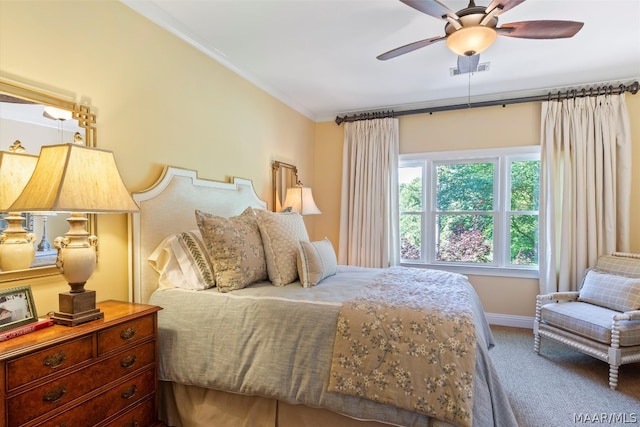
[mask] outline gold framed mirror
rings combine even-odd
[[[41,89],[28,86],[0,77],[0,151],[9,151],[19,147],[27,154],[38,155],[42,146],[72,142],[84,144],[91,147],[96,147],[96,118],[88,106],[79,104],[71,98],[48,93]],[[63,235],[68,229],[65,214],[34,215],[24,212],[24,227],[29,232],[35,234],[36,256],[30,268],[10,271],[0,271],[0,282],[4,282],[60,274],[55,264],[56,252],[51,243],[56,236]],[[88,228],[93,235],[96,227],[95,215],[88,215]],[[0,231],[7,225],[3,218],[7,214],[3,212],[0,216]]]
[[[278,161],[272,161],[272,210],[275,212],[279,212],[282,208],[286,194],[286,190],[291,187],[295,187],[298,182],[298,175],[296,166],[286,163]]]

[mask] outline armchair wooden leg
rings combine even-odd
[[[610,364],[609,375],[609,385],[610,389],[614,390],[617,388],[618,378],[618,370],[619,366],[617,365]]]
[[[534,333],[534,350],[536,354],[540,354],[540,340],[541,338],[539,332],[539,327],[541,319],[541,310],[542,304],[541,300],[538,296],[536,299],[536,305],[533,331]]]
[[[622,354],[619,346],[620,344],[620,338],[619,321],[616,315],[613,318],[611,333],[611,345],[608,352],[608,361],[610,366],[609,373],[609,385],[610,389],[615,390],[618,382],[618,369],[622,361]]]

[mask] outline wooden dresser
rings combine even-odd
[[[73,327],[56,325],[0,343],[0,392],[1,396],[0,426],[14,427],[23,426],[79,427],[97,426],[142,427],[155,425],[157,412],[157,377],[156,366],[157,312],[159,307],[114,301],[107,301],[96,305],[104,312],[104,318]]]

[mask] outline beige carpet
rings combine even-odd
[[[499,326],[491,326],[497,343],[489,353],[498,371],[509,398],[520,427],[557,427],[589,425],[623,426],[627,427],[640,426],[640,363],[624,365],[620,367],[618,390],[610,390],[608,386],[608,364],[556,343],[543,339],[539,356],[533,350],[533,335],[532,330]]]

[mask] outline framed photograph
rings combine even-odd
[[[3,331],[38,321],[38,319],[31,289],[29,285],[13,288],[0,290],[0,331]]]

